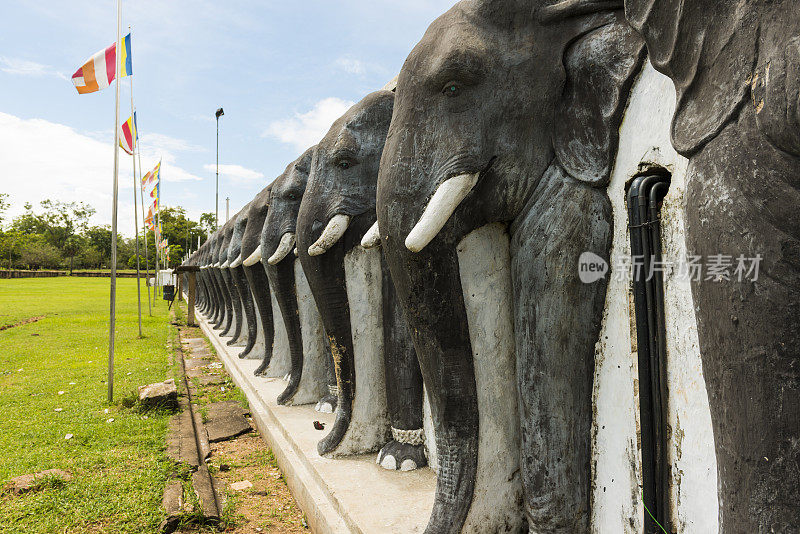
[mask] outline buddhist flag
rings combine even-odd
[[[150,196],[156,200],[156,203],[160,197],[159,192],[160,194],[160,181],[157,181],[155,186],[151,192],[150,191]]]
[[[133,116],[120,125],[119,140],[120,147],[129,155],[133,155],[135,143],[138,139],[138,132],[136,126],[136,115],[134,111]]]
[[[145,186],[154,181],[157,185],[160,181],[160,168],[161,162],[159,162],[152,171],[148,172],[142,179],[142,189],[144,190]]]
[[[132,67],[131,44],[131,35],[129,32],[121,41],[120,56],[121,77],[124,77],[132,75]]]
[[[107,48],[96,53],[81,67],[73,74],[72,80],[79,94],[91,93],[107,87],[114,81],[116,73],[117,55],[117,46],[116,42]],[[132,67],[130,49],[130,33],[122,41],[123,58],[125,62],[121,67],[121,76],[126,76],[132,74]]]

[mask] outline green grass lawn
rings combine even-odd
[[[168,412],[142,412],[129,407],[139,385],[168,379],[168,357],[174,333],[167,319],[167,302],[159,300],[153,308],[153,317],[147,316],[147,303],[143,299],[143,339],[138,339],[135,278],[117,280],[117,303],[115,404],[107,404],[107,382],[109,278],[57,278],[0,280],[0,326],[17,323],[31,317],[46,316],[38,321],[0,331],[0,485],[15,476],[53,468],[66,469],[75,477],[66,484],[49,484],[40,491],[17,496],[6,494],[0,496],[0,533],[112,532],[129,533],[156,532],[162,517],[160,507],[164,484],[173,464],[164,454]]]

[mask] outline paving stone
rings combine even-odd
[[[241,481],[230,484],[230,488],[235,491],[242,491],[253,487],[253,484],[248,480]]]
[[[199,367],[195,369],[186,369],[186,376],[190,378],[195,378],[199,376],[222,376],[217,372],[209,369],[205,367]]]
[[[218,495],[216,485],[208,470],[207,466],[203,463],[192,476],[192,484],[198,498],[204,517],[207,521],[217,521],[220,516],[220,509]]]
[[[205,366],[209,363],[207,360],[196,358],[185,358],[185,367],[187,370],[200,368]]]
[[[172,480],[167,484],[162,501],[162,506],[167,516],[160,526],[161,531],[167,533],[173,532],[179,524],[183,509],[183,486],[180,480]]]
[[[177,389],[174,379],[170,379],[166,381],[142,386],[138,388],[140,402],[146,406],[177,406]]]
[[[190,416],[190,411],[187,409],[171,417],[167,437],[167,455],[174,460],[196,467],[200,466],[210,455],[210,447],[207,434],[203,426],[199,413],[195,413],[195,420],[200,434],[196,442]],[[197,441],[200,443],[200,455],[197,450]]]
[[[69,481],[73,478],[70,472],[58,469],[51,469],[31,474],[28,474],[13,478],[2,488],[6,492],[10,492],[18,495],[35,489],[37,481],[45,478],[52,477],[59,478],[65,481]]]
[[[237,401],[223,401],[208,405],[207,410],[207,414],[206,429],[208,433],[208,438],[210,442],[215,442],[227,440],[250,431],[251,427],[244,415],[247,413]]]
[[[217,385],[225,383],[226,377],[222,375],[218,374],[203,374],[192,378],[201,386]]]

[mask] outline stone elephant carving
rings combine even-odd
[[[317,146],[306,189],[298,214],[297,237],[298,254],[321,315],[333,356],[338,387],[338,403],[335,422],[329,433],[317,446],[321,455],[337,453],[349,429],[358,436],[349,441],[358,443],[343,447],[349,452],[365,452],[384,445],[377,461],[386,468],[410,470],[426,465],[422,441],[422,380],[409,333],[401,314],[385,262],[381,262],[380,277],[361,284],[377,286],[381,300],[383,361],[376,365],[366,365],[356,368],[354,329],[350,297],[359,288],[349,287],[356,282],[346,279],[345,256],[358,247],[365,232],[376,223],[375,202],[379,164],[392,114],[394,95],[391,91],[379,91],[368,95],[337,120]],[[377,367],[385,377],[386,391],[372,392],[378,385],[374,383],[358,383],[357,376],[363,380],[368,368]],[[361,404],[369,404],[371,421],[353,419],[354,403],[359,394]],[[386,444],[386,409],[390,425],[401,441],[393,440]],[[380,352],[380,342],[357,340],[370,345],[373,353]],[[367,398],[368,393],[381,399]],[[351,430],[351,423],[360,426]]]
[[[269,205],[262,232],[260,243],[263,263],[280,309],[288,336],[291,368],[286,389],[278,397],[278,404],[304,403],[309,402],[306,397],[299,401],[295,398],[304,372],[312,362],[304,361],[304,341],[298,304],[298,289],[296,284],[295,253],[294,255],[297,215],[301,201],[305,191],[314,150],[312,146],[296,160],[288,165],[284,173],[271,184]],[[309,384],[310,388],[303,394],[317,396],[318,408],[323,402],[335,408],[336,396],[331,393],[325,396],[324,385]],[[324,364],[327,369],[327,388],[335,387],[335,376],[330,356],[326,356]],[[319,395],[311,391],[321,388]]]
[[[244,271],[252,293],[257,314],[258,328],[263,346],[258,349],[262,352],[256,355],[256,359],[261,359],[261,363],[253,374],[262,375],[271,363],[275,331],[270,289],[268,279],[262,261],[260,240],[268,208],[271,188],[268,186],[258,193],[250,204],[247,222],[242,238],[240,254]]]
[[[218,246],[215,252],[215,262],[212,269],[218,277],[220,287],[224,304],[224,311],[222,323],[215,327],[221,329],[220,336],[227,336],[236,323],[235,319],[241,312],[240,304],[235,294],[235,288],[231,274],[227,268],[228,263],[228,250],[234,227],[235,221],[235,217],[226,222],[219,230]]]
[[[688,252],[707,259],[718,256],[731,262],[730,272],[713,280],[692,280],[692,287],[704,374],[712,417],[717,467],[720,532],[793,532],[800,524],[800,291],[800,107],[800,7],[796,1],[668,0],[625,0],[626,18],[644,36],[652,65],[674,81],[678,101],[670,132],[675,149],[689,159],[685,208]],[[739,257],[750,259],[761,256],[757,279],[735,275]]]
[[[478,408],[474,361],[455,248],[468,233],[489,223],[507,223],[511,241],[510,255],[521,439],[520,473],[524,500],[520,507],[532,532],[589,532],[591,492],[591,438],[594,347],[599,335],[606,288],[605,280],[585,285],[578,278],[578,257],[586,250],[608,260],[612,225],[610,204],[605,190],[616,155],[618,130],[628,93],[644,57],[643,42],[624,20],[621,1],[485,1],[462,1],[434,22],[407,58],[399,75],[394,112],[381,162],[377,194],[377,217],[386,258],[412,335],[431,406],[440,465],[435,500],[427,532],[506,531],[520,527],[516,520],[469,518],[478,464]]]
[[[227,346],[244,346],[243,352],[239,354],[239,358],[244,358],[254,345],[257,332],[255,320],[255,309],[250,290],[241,262],[241,242],[246,225],[250,204],[248,203],[230,219],[235,219],[227,252],[227,258],[222,267],[227,269],[229,276],[233,283],[233,299],[236,304],[234,308],[238,311],[234,318],[235,322],[231,334],[231,339],[227,341]]]

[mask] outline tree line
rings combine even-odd
[[[10,206],[8,194],[0,193],[0,268],[11,269],[78,269],[110,269],[112,232],[109,225],[90,225],[90,219],[97,210],[84,202],[66,202],[44,199],[36,210],[31,203],[24,203],[24,212],[11,220],[7,220],[6,213]],[[186,250],[196,250],[199,237],[201,244],[216,226],[214,213],[203,213],[198,222],[188,219],[184,207],[161,207],[162,238],[166,238],[170,245],[170,267],[174,267],[181,263]],[[117,236],[117,269],[136,269],[136,239]],[[149,231],[144,235],[140,227],[139,236],[140,268],[153,270],[155,266],[155,243],[153,231]],[[145,262],[145,239],[147,239],[149,266]]]

